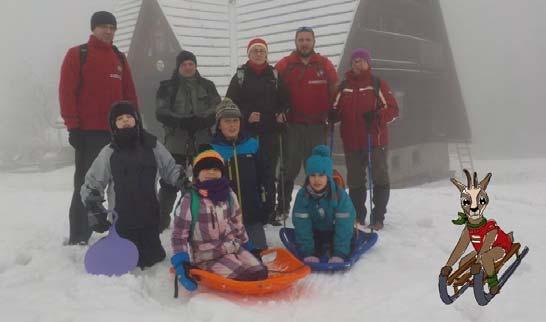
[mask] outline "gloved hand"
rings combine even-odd
[[[68,139],[69,143],[74,149],[78,149],[81,147],[83,138],[82,135],[81,131],[78,129],[70,129],[68,130],[69,134]]]
[[[344,259],[338,256],[335,256],[331,257],[328,261],[328,263],[343,263],[344,261]]]
[[[180,121],[179,127],[184,130],[188,131],[190,134],[195,132],[195,125],[196,117],[185,117],[187,118],[182,118]]]
[[[368,111],[370,112],[366,112],[363,114],[363,118],[365,119],[367,125],[371,125],[371,123],[375,120],[377,116],[377,112],[375,111]]]
[[[171,257],[171,262],[176,271],[176,275],[180,283],[189,291],[195,291],[197,288],[197,284],[195,280],[189,274],[189,266],[190,262],[188,252],[180,252]]]
[[[110,228],[111,224],[107,219],[108,210],[102,204],[104,201],[97,190],[92,190],[91,194],[86,198],[85,206],[88,212],[88,224],[91,229],[96,232],[102,233],[106,231]]]
[[[440,275],[443,276],[447,277],[451,274],[452,270],[452,267],[450,266],[446,266],[442,267],[442,268],[440,272]]]
[[[319,263],[320,261],[318,257],[314,256],[308,256],[306,257],[305,257],[303,261],[305,262],[303,263]]]
[[[340,121],[340,117],[339,110],[334,108],[333,108],[328,111],[328,121],[330,124],[334,124]]]

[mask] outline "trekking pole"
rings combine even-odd
[[[372,210],[373,189],[372,176],[372,154],[371,156],[372,151],[371,142],[372,144],[370,129],[370,127],[367,128],[368,150],[368,185],[370,193],[369,203],[370,215],[370,222],[371,232],[373,233],[374,229],[373,222],[374,218],[374,214]],[[370,124],[368,125],[371,125],[371,121]]]
[[[281,208],[284,213],[286,204],[285,197],[285,188],[284,167],[283,146],[282,133],[281,131],[279,134],[279,146],[280,151],[279,155],[280,167],[279,171],[280,173],[281,197]],[[285,217],[283,213],[283,227],[286,228],[286,215]]]
[[[240,183],[239,169],[238,164],[237,151],[235,145],[235,143],[233,143],[233,148],[234,150],[233,155],[235,164],[235,168],[236,182],[238,192],[237,197],[238,197],[241,210],[242,214],[243,212],[243,201],[241,188]]]

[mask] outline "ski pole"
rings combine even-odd
[[[283,147],[282,132],[280,132],[279,135],[279,149],[280,173],[281,196],[281,204],[282,212],[286,211],[285,210],[286,203],[285,198],[285,187],[284,168]],[[283,213],[283,227],[286,228],[286,215],[285,217]]]
[[[373,234],[374,228],[373,224],[374,216],[372,209],[373,190],[372,177],[372,154],[371,156],[372,150],[371,143],[372,143],[370,131],[368,126],[367,140],[368,138],[368,185],[370,193],[369,203],[370,215],[370,223],[371,231]]]

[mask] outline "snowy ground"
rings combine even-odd
[[[546,283],[544,279],[546,256],[544,229],[546,225],[546,180],[545,159],[506,161],[477,161],[480,179],[488,170],[494,173],[488,190],[491,202],[485,215],[496,219],[506,231],[514,230],[516,240],[530,247],[530,253],[499,295],[486,307],[478,307],[471,291],[467,291],[454,305],[446,306],[439,300],[437,289],[437,277],[460,233],[460,228],[450,223],[458,211],[458,191],[447,179],[418,187],[393,191],[386,225],[376,246],[361,259],[350,272],[335,274],[313,274],[289,290],[267,297],[254,298],[220,294],[203,289],[193,294],[182,293],[178,299],[173,299],[167,260],[146,271],[136,271],[123,277],[111,278],[86,275],[83,264],[86,247],[61,247],[68,231],[67,215],[71,189],[73,168],[69,167],[52,172],[19,174],[0,173],[0,204],[2,208],[0,231],[0,311],[2,321],[215,321],[458,321],[542,321]],[[273,246],[280,246],[276,228],[268,226],[268,235]],[[161,236],[169,256],[169,231]]]

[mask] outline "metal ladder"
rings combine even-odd
[[[448,149],[449,147],[450,169],[451,169],[461,173],[464,168],[468,169],[472,173],[474,170],[474,165],[472,156],[470,143],[466,142],[455,142],[449,144]],[[459,165],[457,170],[456,165]]]

